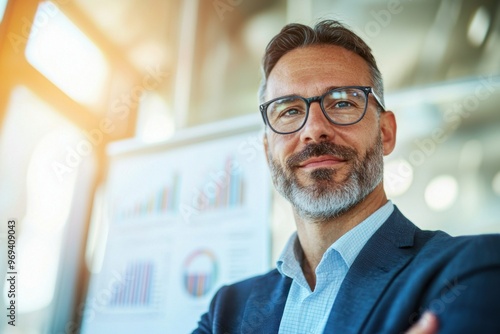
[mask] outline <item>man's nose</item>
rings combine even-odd
[[[321,109],[319,101],[316,101],[311,103],[307,120],[305,125],[300,131],[300,140],[305,143],[318,142],[326,140],[332,139],[334,132],[333,125],[326,117],[323,113]]]

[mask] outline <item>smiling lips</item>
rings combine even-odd
[[[301,168],[313,168],[324,167],[322,168],[335,166],[341,163],[345,162],[345,160],[334,156],[328,155],[320,155],[322,156],[313,157],[306,160],[300,163],[298,167]]]

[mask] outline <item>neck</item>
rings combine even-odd
[[[316,280],[315,271],[325,252],[332,244],[350,230],[362,222],[387,202],[387,199],[381,182],[365,199],[341,215],[332,219],[319,221],[312,220],[301,216],[294,212],[298,236],[304,255],[302,267],[305,276],[312,290],[314,290]]]

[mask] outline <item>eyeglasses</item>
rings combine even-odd
[[[279,134],[289,134],[300,130],[305,124],[308,117],[310,106],[313,102],[319,102],[321,110],[325,116],[331,123],[339,125],[351,125],[360,121],[364,116],[366,112],[369,98],[369,92],[373,95],[377,103],[385,110],[384,106],[371,87],[357,86],[349,86],[332,89],[322,95],[306,98],[296,95],[284,96],[273,99],[260,105],[260,110],[265,124],[269,125],[272,130]]]

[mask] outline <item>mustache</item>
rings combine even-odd
[[[331,155],[340,158],[344,160],[350,160],[355,158],[359,155],[356,150],[352,148],[336,144],[329,142],[321,142],[307,145],[303,150],[294,154],[287,159],[286,163],[287,167],[292,168],[297,167],[301,163],[306,160],[310,158],[325,155]]]

